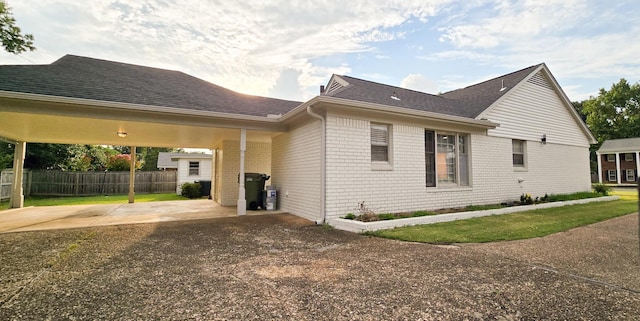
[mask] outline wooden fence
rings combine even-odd
[[[129,172],[68,172],[44,170],[25,172],[25,178],[24,191],[26,196],[75,196],[108,195],[129,194]],[[135,172],[135,192],[140,194],[161,193],[172,193],[176,191],[177,180],[175,171],[155,171],[151,172]],[[7,199],[10,195],[13,176],[12,171],[3,171],[2,186],[4,198],[5,182],[5,172],[7,172]]]

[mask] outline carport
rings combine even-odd
[[[200,148],[215,149],[225,140],[239,140],[240,157],[237,167],[240,177],[237,204],[237,215],[246,215],[244,180],[246,143],[270,141],[273,134],[287,130],[278,120],[278,116],[296,107],[301,103],[275,99],[242,95],[179,72],[67,55],[49,65],[0,66],[0,139],[15,144],[14,165],[14,179],[12,187],[11,208],[23,207],[22,174],[27,143],[93,144],[130,146],[133,152],[138,146]],[[129,203],[134,202],[134,175],[130,175]]]

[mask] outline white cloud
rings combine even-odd
[[[414,90],[427,93],[436,94],[438,93],[438,87],[437,83],[426,78],[420,74],[410,74],[402,80],[400,87]]]
[[[371,51],[371,44],[405,37],[404,31],[391,29],[414,18],[423,21],[437,12],[439,7],[450,0],[423,1],[419,0],[406,1],[396,0],[386,2],[382,5],[373,5],[366,1],[330,2],[316,4],[305,1],[204,1],[150,0],[146,1],[128,0],[109,1],[101,0],[89,0],[78,3],[72,0],[40,0],[37,6],[32,3],[18,2],[14,3],[14,12],[25,32],[34,34],[38,51],[23,56],[38,63],[47,63],[67,53],[171,69],[177,69],[237,91],[266,96],[282,74],[291,70],[299,72],[298,81],[301,89],[319,85],[317,70],[340,69],[344,66],[311,66],[310,61],[315,58],[332,55]],[[15,57],[4,54],[0,56],[1,62],[15,61]],[[323,75],[324,81],[330,75]]]

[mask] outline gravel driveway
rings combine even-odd
[[[319,226],[289,214],[260,216],[0,234],[0,320],[368,320],[637,320],[640,309],[640,261],[638,247],[637,215],[630,215],[543,238],[522,241],[444,246],[401,242],[358,235]]]

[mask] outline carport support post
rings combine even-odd
[[[12,191],[10,200],[11,208],[22,208],[24,204],[23,175],[24,163],[26,152],[26,142],[16,142],[15,145],[14,155],[13,172],[13,180]]]
[[[128,203],[134,203],[135,193],[135,173],[136,151],[136,147],[131,145],[130,150],[130,175],[129,184]]]
[[[246,129],[242,127],[240,134],[240,153],[239,176],[239,188],[237,206],[237,215],[239,216],[246,215],[246,202],[245,179],[245,162],[246,140]]]

